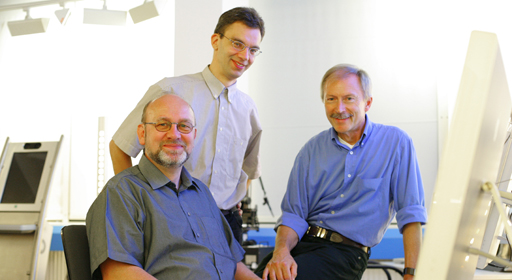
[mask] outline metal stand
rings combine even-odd
[[[508,240],[512,240],[512,226],[510,225],[510,221],[507,216],[505,210],[503,203],[510,205],[512,205],[512,194],[498,190],[497,186],[491,182],[488,182],[482,185],[483,190],[492,194],[492,198],[502,220]],[[512,267],[512,262],[506,260],[478,249],[470,247],[469,252],[473,254],[480,255],[493,260],[495,262],[506,267]],[[501,197],[505,197],[505,201],[502,201]]]

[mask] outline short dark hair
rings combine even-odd
[[[324,102],[325,92],[325,87],[329,79],[333,76],[337,76],[338,79],[341,80],[350,74],[356,75],[359,79],[360,84],[363,91],[364,99],[367,100],[372,97],[371,90],[371,81],[367,73],[363,70],[353,65],[347,64],[338,64],[329,69],[324,75],[322,79],[321,86],[321,96],[322,102]]]
[[[247,26],[251,28],[257,28],[260,30],[261,38],[263,39],[265,32],[264,21],[259,15],[257,11],[253,8],[245,7],[238,7],[227,11],[222,14],[219,19],[216,27],[214,33],[223,35],[225,31],[228,26],[234,23],[239,21],[243,23]]]

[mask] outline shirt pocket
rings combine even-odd
[[[382,191],[382,186],[384,179],[382,178],[373,178],[369,179],[357,178],[356,179],[353,184],[356,186],[357,190],[355,194],[354,200],[362,202],[373,203],[379,203],[380,206],[383,201]]]
[[[218,221],[216,219],[209,217],[201,217],[201,221],[208,237],[208,240],[210,245],[210,249],[215,252],[223,254],[227,254],[229,246],[227,240],[225,232],[219,225]]]

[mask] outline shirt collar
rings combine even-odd
[[[364,144],[368,141],[368,137],[371,133],[373,129],[374,125],[369,119],[367,115],[365,113],[365,128],[361,137],[358,142],[354,145],[354,147],[359,146],[364,146]],[[339,145],[341,144],[338,139],[338,135],[334,128],[332,127],[330,128],[331,138],[332,140]]]
[[[205,81],[211,92],[214,99],[217,99],[224,91],[224,89],[227,89],[227,94],[226,99],[227,99],[229,103],[233,103],[233,99],[236,95],[238,91],[237,88],[237,82],[236,82],[232,85],[226,88],[213,74],[210,70],[208,64],[202,72],[202,75]]]
[[[158,189],[162,187],[171,182],[144,154],[140,160],[139,165],[139,169],[145,178],[152,189]],[[180,176],[181,184],[187,188],[192,187],[198,188],[197,184],[194,179],[186,169],[185,167],[182,167],[182,171]]]

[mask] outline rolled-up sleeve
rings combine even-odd
[[[422,183],[419,166],[417,160],[415,150],[412,141],[409,137],[403,137],[401,145],[401,153],[397,160],[398,167],[393,175],[395,183],[393,189],[395,200],[395,211],[397,212],[396,219],[400,232],[402,232],[403,227],[407,224],[415,222],[419,222],[424,225],[427,221],[427,215],[425,207],[424,193]]]
[[[284,196],[281,207],[282,209],[282,215],[279,219],[276,225],[276,228],[281,225],[287,226],[293,229],[301,239],[307,230],[309,225],[307,221],[309,204],[308,193],[306,186],[307,175],[309,163],[308,155],[303,149],[297,156],[289,178],[287,190]]]

